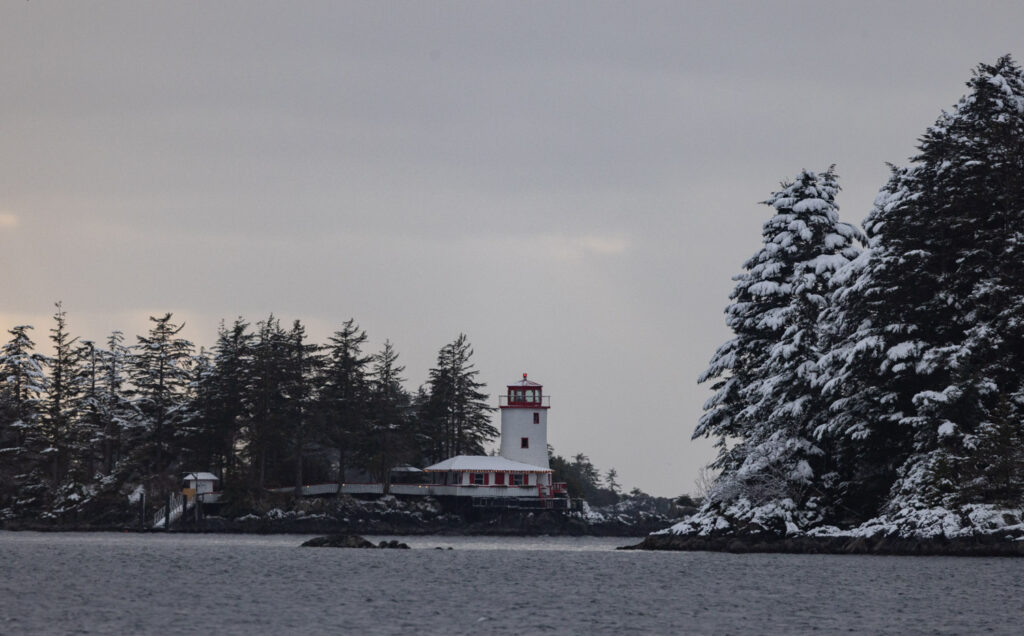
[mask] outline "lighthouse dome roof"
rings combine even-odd
[[[528,374],[524,373],[522,379],[506,386],[511,387],[541,387],[542,385],[536,382],[531,381],[527,379],[527,375]]]

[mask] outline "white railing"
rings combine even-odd
[[[167,505],[158,510],[153,517],[151,528],[166,528],[180,518],[185,510],[187,501],[185,496],[179,493],[171,494],[170,501],[170,511],[168,516],[168,509]]]

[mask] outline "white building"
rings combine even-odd
[[[201,496],[215,492],[215,482],[219,480],[216,475],[208,472],[195,472],[184,475],[184,480],[187,484],[187,488],[192,490],[192,494]]]
[[[507,386],[507,394],[498,399],[501,416],[500,427],[500,450],[498,456],[457,456],[425,468],[432,478],[429,488],[436,494],[479,497],[535,497],[546,498],[565,495],[565,484],[553,484],[547,451],[547,413],[550,407],[550,396],[543,395],[543,386],[529,380],[524,372],[522,380]]]

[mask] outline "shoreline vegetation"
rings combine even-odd
[[[680,506],[665,499],[645,496],[627,496],[617,503],[596,507],[584,506],[583,512],[494,510],[476,509],[459,502],[443,502],[431,497],[404,499],[388,496],[372,499],[357,499],[351,496],[294,500],[284,495],[269,500],[260,507],[233,514],[226,509],[221,515],[207,515],[197,520],[190,515],[172,524],[170,533],[278,534],[440,535],[519,536],[597,536],[642,537],[678,522],[696,509],[692,506]],[[117,516],[56,520],[20,519],[0,523],[0,529],[18,531],[78,531],[167,532],[141,525],[131,511],[123,509]]]
[[[311,505],[277,494],[287,490],[300,492],[304,485],[337,482],[387,484],[405,482],[412,470],[459,455],[484,455],[498,435],[485,385],[477,380],[471,344],[463,333],[439,351],[436,365],[414,393],[407,389],[396,349],[387,339],[377,355],[364,354],[367,334],[351,318],[323,344],[310,343],[300,320],[287,329],[272,315],[254,326],[239,316],[231,326],[221,323],[216,344],[209,350],[179,336],[185,325],[173,322],[171,313],[151,318],[151,330],[130,347],[121,332],[112,333],[105,346],[71,335],[63,305],[58,301],[50,334],[53,356],[37,353],[28,324],[9,329],[10,341],[0,347],[0,527],[130,527],[141,515],[149,523],[184,489],[183,474],[212,473],[217,479],[218,500],[208,512],[232,520],[277,509],[303,511]],[[565,485],[567,496],[599,506],[649,507],[649,499],[665,515],[674,504],[668,499],[652,497],[635,488],[625,492],[614,467],[600,472],[583,452],[565,458],[546,446],[554,481]]]

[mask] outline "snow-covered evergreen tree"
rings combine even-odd
[[[100,368],[97,380],[97,440],[99,448],[100,470],[105,476],[114,473],[117,465],[128,452],[127,446],[131,429],[141,418],[135,406],[127,396],[126,389],[132,357],[131,350],[124,343],[123,332],[115,330],[107,337],[105,350],[98,350]]]
[[[34,328],[28,325],[18,325],[9,330],[11,338],[0,350],[0,518],[11,517],[40,506],[45,489],[43,485],[44,472],[40,470],[41,452],[46,446],[39,427],[42,409],[41,398],[45,390],[44,357],[35,352],[35,344],[28,333]]]
[[[880,513],[904,517],[908,528],[935,517],[929,510],[963,501],[966,488],[979,498],[976,470],[979,444],[1003,426],[1019,426],[1024,418],[1024,276],[1019,265],[1024,247],[1024,76],[1011,58],[1005,56],[992,65],[979,65],[968,85],[970,93],[926,131],[909,168],[895,168],[865,223],[870,249],[842,278],[835,303],[844,338],[825,359],[824,391],[831,400],[831,418],[825,429],[848,440],[841,452],[847,504],[864,517]]]
[[[725,314],[735,336],[719,348],[699,382],[713,381],[714,393],[693,435],[716,437],[719,453],[713,466],[721,472],[694,524],[694,530],[704,532],[744,527],[751,531],[788,532],[821,522],[829,504],[824,496],[832,478],[828,450],[814,434],[821,420],[822,402],[815,387],[818,360],[826,344],[819,318],[828,305],[830,276],[858,255],[859,230],[839,220],[835,198],[840,186],[832,168],[821,174],[804,171],[765,201],[775,213],[763,226],[763,247],[745,263]]]

